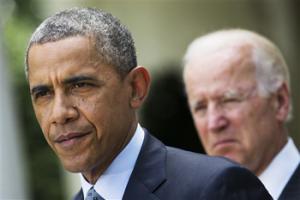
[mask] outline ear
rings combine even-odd
[[[275,94],[275,98],[276,104],[275,102],[276,114],[276,118],[281,121],[283,122],[287,119],[290,107],[290,97],[289,90],[287,85],[288,84],[284,82],[277,90]]]
[[[130,84],[132,89],[130,102],[130,106],[135,109],[139,108],[141,106],[145,99],[148,93],[149,89],[150,81],[150,77],[149,73],[146,68],[142,67],[143,66],[139,66],[135,68],[131,70],[131,71],[129,74],[130,80]]]

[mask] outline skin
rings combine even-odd
[[[57,155],[66,169],[72,172],[81,172],[88,181],[93,184],[118,154],[130,140],[136,128],[137,124],[136,109],[140,107],[148,91],[149,81],[149,75],[146,69],[142,67],[137,67],[130,71],[125,77],[121,77],[116,71],[113,66],[109,66],[100,62],[96,55],[93,44],[93,39],[88,37],[77,36],[49,43],[33,45],[29,52],[29,82],[33,105],[36,116],[47,142]]]
[[[287,134],[283,124],[288,114],[289,100],[289,94],[285,82],[275,93],[265,97],[259,96],[258,87],[255,75],[255,67],[251,60],[251,46],[244,45],[236,46],[219,49],[209,54],[195,56],[186,64],[184,75],[189,104],[193,118],[198,134],[207,153],[213,156],[223,156],[239,163],[245,166],[257,175],[260,175],[273,158],[287,142]]]

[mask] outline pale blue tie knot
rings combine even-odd
[[[92,186],[88,192],[86,200],[104,200],[104,198],[103,198],[95,191],[93,187]]]

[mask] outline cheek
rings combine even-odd
[[[208,135],[206,127],[205,123],[206,125],[205,119],[200,119],[196,117],[198,116],[193,116],[195,126],[197,130],[198,135],[201,139],[202,140],[206,140],[208,136]]]
[[[90,124],[96,129],[98,134],[102,133],[106,127],[107,126],[109,126],[109,122],[113,120],[111,116],[113,112],[113,110],[106,100],[102,98],[95,97],[91,99],[79,99],[77,102],[77,107],[80,113],[80,121],[86,121]]]
[[[35,115],[40,127],[44,137],[49,145],[52,146],[51,143],[50,128],[51,130],[50,113],[50,108],[46,106],[41,106],[43,107],[38,106],[34,106]]]
[[[273,111],[265,111],[262,109],[259,110],[262,112],[255,113],[251,113],[252,115],[251,119],[251,124],[248,125],[251,126],[252,126],[253,140],[258,140],[257,143],[262,142],[260,141],[265,142],[270,141],[274,138],[273,133],[276,132],[276,121],[272,112]]]
[[[254,147],[256,147],[256,141],[260,139],[259,135],[260,123],[263,123],[264,119],[260,117],[261,113],[259,113],[258,108],[250,107],[245,108],[241,109],[235,113],[231,116],[231,125],[234,130],[235,134],[236,132],[236,137],[239,138],[240,143],[242,144],[243,148],[248,149]]]
[[[242,106],[237,107],[233,110],[230,112],[228,112],[226,116],[228,120],[229,120],[231,125],[237,129],[244,129],[250,124],[252,124],[252,122],[251,122],[254,116],[255,111],[256,113],[256,108],[254,108],[244,105],[240,105]],[[242,130],[237,130],[240,131],[244,131]]]
[[[262,109],[259,105],[254,105],[252,106],[241,110],[241,112],[237,114],[240,116],[240,120],[239,122],[245,126],[250,129],[255,129],[260,126],[259,125],[259,124],[264,123],[266,119],[265,120],[265,115],[263,110]]]
[[[93,96],[86,98],[81,97],[79,98],[74,98],[73,100],[74,104],[80,112],[82,114],[88,116],[94,116],[94,113],[99,112],[102,110],[98,108],[100,107],[102,101],[103,101],[102,99],[97,96],[99,95],[93,95]]]
[[[48,128],[46,127],[49,127],[49,120],[47,116],[49,115],[49,109],[43,109],[35,107],[34,106],[34,110],[35,112],[36,118],[41,128],[44,133],[47,132]]]

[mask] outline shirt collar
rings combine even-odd
[[[122,199],[123,195],[131,174],[135,165],[137,158],[141,149],[144,138],[144,131],[140,125],[138,124],[135,132],[129,143],[126,146],[117,156],[109,166],[104,172],[98,179],[94,186],[86,181],[82,174],[80,174],[81,183],[82,189],[84,196],[84,200],[86,197],[89,189],[92,187],[105,199],[111,199],[109,200],[118,199]]]
[[[262,182],[273,198],[274,199],[278,199],[285,186],[293,174],[299,164],[300,160],[300,157],[299,152],[292,139],[288,137],[288,141],[287,143],[283,148],[276,156],[269,165],[263,172],[259,177],[260,181]]]

